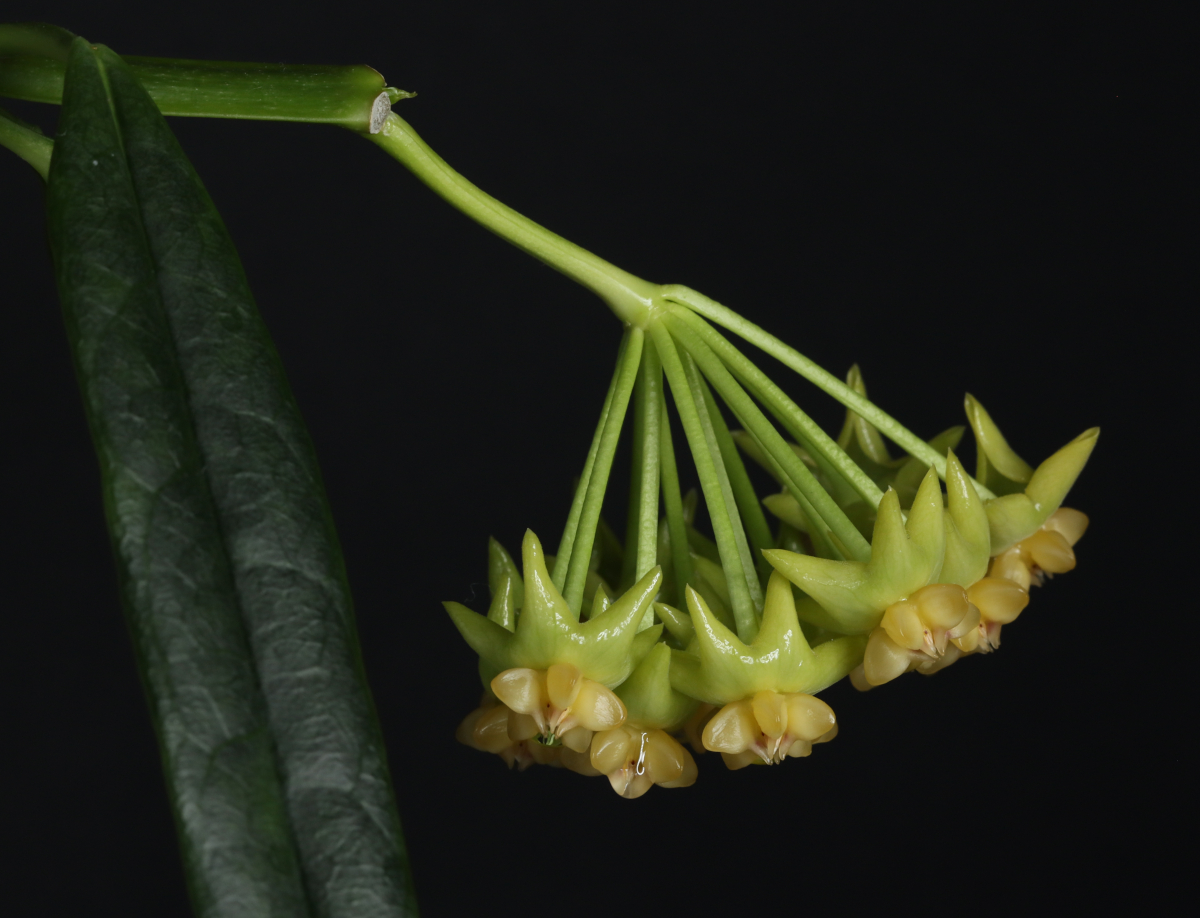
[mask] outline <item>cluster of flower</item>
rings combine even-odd
[[[668,525],[659,525],[658,566],[613,599],[608,583],[621,583],[620,543],[609,532],[593,553],[582,614],[572,612],[551,576],[539,540],[529,531],[522,546],[523,576],[498,542],[490,543],[491,606],[485,618],[457,603],[445,603],[453,622],[478,655],[484,700],[459,726],[459,741],[524,767],[532,763],[558,765],[586,775],[605,774],[621,796],[638,797],[652,786],[683,787],[696,781],[697,767],[682,738],[696,751],[719,751],[730,769],[808,755],[838,732],[834,712],[814,695],[847,675],[863,691],[913,670],[930,675],[964,656],[997,649],[1001,630],[1026,608],[1030,586],[1075,566],[1073,547],[1088,525],[1085,515],[1060,505],[1094,448],[1099,431],[1087,431],[1033,470],[1012,451],[982,406],[968,395],[966,405],[978,452],[976,479],[995,496],[984,500],[953,451],[966,428],[953,428],[929,442],[946,457],[945,493],[937,473],[912,457],[892,460],[877,429],[850,412],[837,444],[886,492],[876,508],[864,507],[857,496],[821,481],[871,543],[869,561],[848,561],[787,490],[762,501],[779,520],[776,548],[762,552],[765,589],[755,634],[735,628],[728,589],[715,545],[691,526],[696,499],[686,501],[692,576],[681,591],[674,586]],[[766,460],[751,438],[735,431],[733,440],[774,475],[779,466]],[[822,469],[800,446],[792,447],[818,477]],[[854,369],[847,383],[865,391]]]

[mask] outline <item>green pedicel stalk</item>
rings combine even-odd
[[[584,499],[566,578],[565,598],[569,608],[578,616],[582,609],[584,589],[604,496],[622,425],[636,379],[642,354],[644,335],[640,329],[632,328],[626,334],[612,403],[606,417]]]
[[[777,359],[874,425],[886,436],[911,455],[922,460],[937,470],[940,478],[945,479],[946,459],[919,437],[833,375],[789,346],[728,308],[683,285],[666,285],[659,291],[663,297],[702,315],[723,326]],[[976,481],[976,489],[984,499],[993,498],[994,494]]]
[[[552,577],[555,586],[560,590],[564,589],[571,557],[573,553],[579,522],[599,447],[624,363],[624,356],[627,339],[622,338],[615,369],[604,401],[601,413],[577,487],[555,560]]]

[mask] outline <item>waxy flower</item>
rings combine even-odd
[[[999,496],[985,503],[990,526],[991,555],[997,556],[1037,533],[1060,507],[1063,500],[1081,472],[1097,442],[1100,429],[1090,428],[1033,469],[1013,451],[981,404],[970,395],[966,397],[966,411],[976,438],[978,458],[976,477]],[[1069,516],[1061,521],[1062,535],[1069,541],[1072,535],[1077,541],[1086,526],[1086,516],[1080,520]],[[1052,549],[1044,542],[1047,559]]]
[[[983,505],[953,452],[947,458],[947,506],[943,507],[940,481],[932,468],[926,472],[905,520],[896,491],[888,490],[880,502],[871,543],[871,558],[866,562],[832,560],[778,549],[763,552],[773,567],[803,591],[809,600],[796,606],[799,616],[813,624],[840,634],[867,634],[879,625],[885,609],[933,583],[967,585],[986,574],[988,559],[988,522]]]
[[[1012,581],[1027,589],[1032,585],[1041,585],[1045,574],[1064,573],[1074,569],[1076,560],[1073,548],[1088,528],[1088,517],[1079,511],[1061,506],[1034,533],[997,555],[991,563],[990,576]]]
[[[810,755],[814,744],[829,741],[837,735],[836,718],[831,708],[819,699],[805,693],[781,693],[764,689],[751,698],[727,704],[708,721],[703,733],[703,744],[706,749],[720,752],[727,767],[736,770],[751,764],[778,764],[788,757],[804,757]]]
[[[480,706],[471,712],[460,724],[456,732],[456,739],[463,744],[480,751],[496,754],[511,768],[515,763],[522,772],[532,764],[563,765],[562,753],[568,751],[566,746],[547,746],[531,739],[514,740],[509,736],[508,728],[512,712],[504,705],[497,702],[485,694]]]
[[[596,734],[591,746],[590,761],[593,768],[607,776],[613,789],[622,797],[634,799],[644,794],[656,784],[665,788],[687,787],[694,783],[698,773],[694,759],[682,745],[665,731],[642,724],[630,723]]]
[[[616,691],[628,710],[628,720],[620,725],[596,734],[591,744],[590,763],[595,770],[606,775],[615,791],[622,796],[631,799],[641,796],[655,784],[666,788],[689,787],[697,778],[697,769],[692,755],[669,733],[680,729],[697,707],[697,702],[675,690],[670,683],[671,649],[664,643],[657,643],[643,658],[630,677]]]
[[[703,748],[723,753],[727,766],[738,769],[753,760],[776,764],[788,755],[806,755],[812,745],[834,727],[833,711],[811,696],[845,676],[861,657],[863,638],[845,636],[810,647],[797,618],[791,585],[781,574],[773,573],[769,580],[758,635],[747,645],[713,615],[695,590],[687,590],[687,601],[695,634],[686,651],[672,652],[671,683],[679,692],[721,708],[703,728]]]
[[[511,631],[508,627],[508,602],[516,606],[517,587],[513,583],[498,612],[496,597],[487,618],[454,601],[443,604],[465,641],[480,655],[481,663],[497,674],[510,669],[547,670],[557,664],[572,664],[586,680],[611,688],[627,679],[635,664],[633,647],[640,623],[662,584],[660,568],[655,568],[610,605],[605,593],[598,589],[592,616],[582,623],[568,605],[550,577],[540,542],[531,531],[527,531],[522,548],[524,577],[520,585],[521,604]],[[649,630],[642,632],[644,642],[653,643]],[[514,580],[508,573],[502,579]]]
[[[491,681],[491,690],[510,711],[507,727],[508,738],[518,742],[536,738],[545,745],[555,745],[560,742],[577,752],[588,750],[594,732],[614,727],[624,722],[627,712],[620,699],[604,685],[584,677],[579,668],[571,664],[552,664],[548,669],[514,668],[503,671]]]

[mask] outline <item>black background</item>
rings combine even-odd
[[[172,123],[229,225],[312,430],[346,556],[424,914],[651,913],[678,901],[699,912],[1060,905],[1136,891],[1146,908],[1171,885],[1184,841],[1186,709],[1171,683],[1185,671],[1191,610],[1174,553],[1189,509],[1187,355],[1175,361],[1185,300],[1171,279],[1186,241],[1173,231],[1183,136],[1164,89],[1183,78],[1181,25],[1105,5],[1024,12],[1006,4],[741,3],[707,11],[691,4],[517,3],[330,4],[322,10],[253,4],[41,3],[8,0],[4,20],[47,19],[129,55],[375,65],[393,85],[420,92],[398,110],[458,170],[504,202],[638,275],[693,286],[759,322],[838,374],[859,360],[875,400],[925,436],[962,421],[962,392],[978,395],[1022,455],[1035,464],[1090,425],[1104,427],[1098,449],[1069,502],[1093,517],[1076,570],[1041,589],[998,653],[860,696],[843,683],[825,693],[842,723],[838,739],[805,760],[730,774],[708,754],[696,786],[624,802],[604,782],[544,768],[519,774],[454,742],[453,729],[479,696],[472,657],[439,607],[442,599],[485,605],[485,540],[492,533],[516,553],[525,526],[555,544],[611,370],[620,328],[598,300],[455,213],[374,146],[339,128],[176,119]],[[0,358],[4,528],[3,798],[6,890],[26,915],[180,915],[188,911],[154,743],[117,600],[95,469],[53,288],[37,176],[0,150]],[[836,428],[841,412],[824,396],[763,358],[763,366],[823,423]],[[53,129],[53,109],[13,103],[10,108]]]

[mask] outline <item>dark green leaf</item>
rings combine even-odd
[[[66,74],[63,115],[48,187],[49,228],[66,320],[97,451],[127,613],[149,693],[197,910],[206,915],[396,916],[415,913],[404,848],[373,706],[364,680],[345,572],[311,444],[227,233],[207,194],[151,99],[115,53],[75,40]]]

